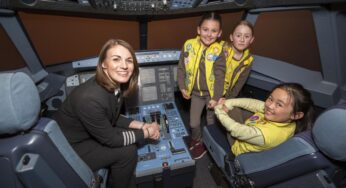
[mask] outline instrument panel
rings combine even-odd
[[[136,177],[141,177],[149,175],[162,173],[162,171],[167,169],[172,170],[179,169],[187,167],[191,167],[195,165],[195,161],[191,157],[188,149],[184,141],[184,137],[189,135],[187,131],[180,115],[173,100],[168,102],[145,105],[128,109],[127,110],[127,116],[137,120],[150,123],[153,122],[157,122],[160,126],[160,140],[156,141],[149,141],[140,144],[138,151],[138,161],[136,169]]]

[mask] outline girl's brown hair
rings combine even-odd
[[[232,34],[233,34],[235,30],[238,26],[243,25],[249,27],[252,33],[252,37],[254,34],[254,28],[253,24],[246,20],[241,20],[238,22],[237,23],[232,30]]]

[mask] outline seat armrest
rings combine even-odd
[[[64,183],[62,181],[54,171],[39,154],[27,153],[21,157],[16,167],[16,174],[18,175],[25,187],[45,187],[58,188],[65,187]]]
[[[68,142],[55,121],[45,118],[41,118],[43,119],[39,122],[43,124],[46,124],[46,126],[42,127],[38,124],[37,129],[43,129],[42,131],[46,132],[54,144],[65,159],[78,175],[82,178],[86,185],[90,186],[96,181],[94,175],[92,171],[87,165],[78,155],[71,146]]]
[[[203,141],[207,149],[216,163],[219,168],[224,169],[225,161],[225,157],[230,151],[230,145],[229,145],[225,134],[218,125],[208,125],[203,128]]]

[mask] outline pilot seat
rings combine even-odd
[[[27,187],[32,188],[41,188],[45,187],[56,188],[93,188],[106,186],[107,170],[102,169],[97,172],[93,172],[78,156],[69,144],[55,121],[49,118],[39,117],[41,108],[40,99],[37,88],[29,76],[21,72],[16,73],[0,73],[0,80],[1,85],[0,90],[0,167],[0,187],[17,188]]]
[[[270,150],[259,152],[253,152],[242,154],[232,159],[229,156],[230,148],[226,136],[226,130],[220,125],[208,125],[203,128],[203,140],[214,162],[210,166],[210,170],[219,185],[223,185],[223,187],[267,187],[280,188],[284,187],[305,188],[312,187],[316,188],[323,187],[346,187],[346,125],[344,117],[346,117],[346,102],[329,108],[319,115],[314,124],[312,131],[306,131],[296,135],[280,145]]]

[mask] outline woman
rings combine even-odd
[[[136,89],[139,71],[138,64],[132,47],[126,42],[122,40],[112,39],[107,41],[101,50],[97,66],[96,75],[83,84],[74,89],[64,102],[54,117],[69,142],[82,159],[86,162],[93,171],[103,168],[110,167],[110,175],[108,187],[126,188],[131,187],[135,187],[135,181],[134,172],[137,162],[137,148],[134,143],[139,142],[147,138],[155,140],[159,140],[160,134],[159,126],[156,122],[149,124],[143,123],[120,115],[120,111],[123,100],[123,96],[127,96]]]

